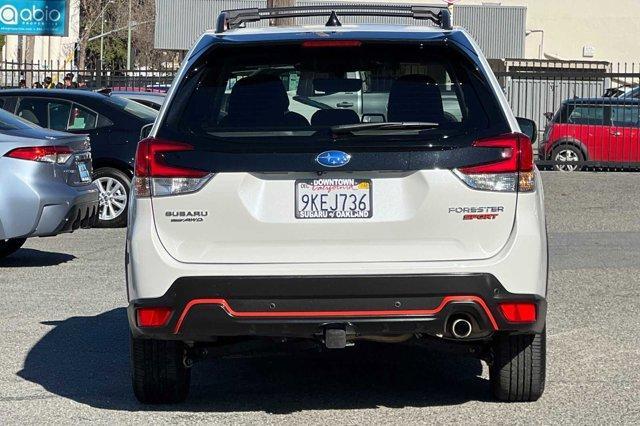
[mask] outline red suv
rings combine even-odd
[[[572,171],[580,169],[583,165],[626,167],[635,168],[640,167],[640,101],[635,99],[596,98],[594,99],[575,99],[564,101],[555,115],[548,113],[549,122],[545,130],[539,151],[540,159],[553,161],[556,170]]]

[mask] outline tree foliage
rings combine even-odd
[[[100,60],[100,40],[87,41],[92,37],[100,35],[102,30],[101,19],[104,13],[104,33],[113,32],[104,37],[104,44],[103,67],[111,69],[122,69],[126,67],[127,57],[127,28],[129,20],[129,2],[131,1],[132,42],[132,62],[134,67],[149,67],[158,68],[165,62],[174,60],[176,54],[153,49],[155,17],[155,0],[73,0],[79,3],[80,9],[80,37],[78,57],[78,67],[82,69],[98,67]]]

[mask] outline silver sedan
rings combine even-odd
[[[76,135],[44,129],[0,109],[0,259],[19,249],[28,237],[50,236],[92,226],[97,219],[99,190],[92,182],[91,156],[89,138],[85,135]]]

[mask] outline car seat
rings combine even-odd
[[[220,120],[220,125],[226,127],[296,127],[309,126],[309,122],[300,114],[288,111],[289,99],[283,84],[278,76],[266,75],[244,77],[234,85],[230,95],[226,116]]]
[[[397,79],[393,84],[390,91],[387,109],[387,120],[390,122],[430,122],[441,123],[448,121],[444,111],[441,93],[439,88],[433,79],[425,75],[405,75]]]
[[[30,110],[31,109],[24,109],[20,110],[17,115],[20,117],[37,125],[41,125],[35,113]]]

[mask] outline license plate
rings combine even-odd
[[[321,178],[315,179],[295,180],[295,218],[300,219],[367,219],[372,217],[372,181],[367,179],[326,179]]]
[[[80,178],[82,182],[87,182],[91,181],[91,176],[85,163],[77,163],[78,170]]]

